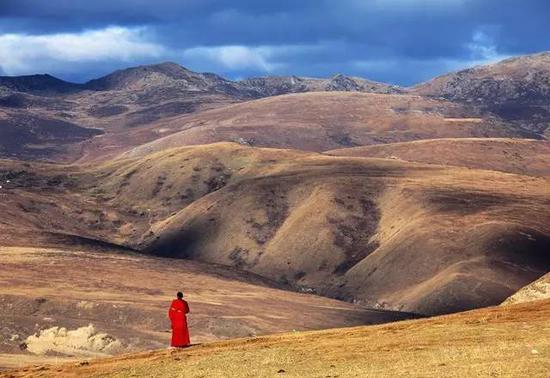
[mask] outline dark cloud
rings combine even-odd
[[[359,75],[400,84],[410,84],[452,69],[494,58],[550,49],[550,42],[546,37],[550,31],[550,2],[535,0],[291,0],[266,1],[248,0],[219,1],[215,0],[104,0],[84,1],[62,0],[2,0],[0,4],[0,34],[50,35],[60,33],[81,33],[85,30],[97,30],[115,26],[127,28],[146,28],[139,38],[162,47],[162,53],[145,56],[135,54],[125,59],[116,56],[100,62],[81,61],[64,65],[62,58],[54,65],[59,75],[83,80],[113,68],[159,60],[175,60],[196,70],[216,70],[231,77],[265,74],[297,74],[315,76],[327,76],[337,72]],[[218,49],[222,46],[242,46],[250,51]],[[192,50],[198,48],[209,48],[214,50]]]

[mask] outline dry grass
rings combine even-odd
[[[142,156],[153,151],[159,151],[176,146],[203,144],[225,141],[239,141],[257,146],[317,151],[324,151],[337,148],[425,139],[457,137],[522,137],[521,133],[494,119],[458,103],[407,95],[337,92],[314,92],[278,96],[256,100],[203,112],[160,121],[156,127],[178,132],[129,151],[129,156]],[[448,123],[448,119],[461,120]]]
[[[549,264],[543,256],[550,225],[547,199],[549,192],[548,179],[461,168],[424,165],[400,161],[327,156],[272,149],[257,149],[222,143],[213,145],[166,150],[141,158],[119,162],[114,174],[110,174],[108,193],[122,187],[112,203],[130,203],[137,195],[140,204],[156,210],[150,233],[139,240],[139,248],[162,255],[182,257],[235,266],[276,280],[314,288],[321,294],[365,301],[370,306],[386,306],[392,309],[431,314],[456,311],[499,303],[518,289],[546,272]],[[225,185],[210,193],[204,183],[216,177],[224,177]],[[178,199],[177,193],[195,193],[194,201]],[[121,184],[129,171],[133,175],[126,185]]]
[[[132,377],[226,377],[378,377],[382,376],[403,377],[546,377],[550,374],[550,300],[479,310],[454,315],[414,321],[407,321],[386,325],[279,335],[206,344],[183,350],[165,350],[68,365],[30,367],[25,370],[6,373],[5,377],[47,376]]]
[[[541,176],[550,176],[550,142],[541,140],[498,138],[470,138],[448,139],[427,140],[340,149],[325,152],[330,155],[342,156],[371,157],[398,159],[415,162],[453,166],[460,166],[472,168],[494,170],[526,175]]]
[[[0,222],[8,225],[4,242],[28,243],[35,240],[38,231],[63,232],[105,240],[162,256],[179,257],[232,266],[299,288],[312,289],[319,294],[363,303],[367,306],[427,314],[438,314],[497,304],[550,269],[545,253],[550,239],[549,179],[462,168],[438,166],[374,158],[336,157],[290,150],[251,148],[232,143],[219,144],[171,149],[138,158],[119,159],[103,165],[73,167],[34,165],[27,168],[8,163],[12,171],[25,171],[9,185],[21,185],[4,191],[0,207],[7,214]],[[71,185],[48,185],[61,172]]]

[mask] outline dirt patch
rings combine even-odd
[[[27,190],[40,190],[44,188],[53,189],[60,189],[74,186],[76,180],[68,175],[61,174],[51,175],[42,175],[33,171],[27,170],[17,170],[13,169],[3,170],[0,169],[0,185],[5,189],[23,188]]]
[[[164,174],[162,174],[157,177],[157,182],[156,180],[155,186],[152,191],[152,197],[153,197],[157,196],[162,189],[167,179],[166,175]]]
[[[231,176],[229,175],[221,175],[217,176],[214,176],[208,179],[208,180],[204,182],[207,186],[207,193],[210,193],[218,190],[222,188],[227,184],[227,179]]]
[[[230,252],[229,257],[233,262],[234,266],[239,269],[245,269],[250,267],[254,265],[249,263],[248,260],[249,255],[249,251],[240,247],[235,247],[231,253]]]
[[[63,327],[54,327],[39,331],[37,334],[29,336],[25,341],[25,349],[34,354],[43,355],[52,353],[71,356],[76,355],[82,355],[82,356],[103,354],[107,355],[120,352],[123,347],[119,340],[105,333],[98,332],[91,323],[90,325],[72,330],[68,330]]]

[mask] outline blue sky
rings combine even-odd
[[[49,73],[68,80],[85,81],[128,66],[166,61],[174,61],[193,70],[214,72],[230,78],[290,74],[321,77],[342,73],[403,85],[410,85],[443,73],[512,56],[550,50],[550,1],[540,0],[281,0],[274,1],[246,0],[219,1],[209,0],[0,0],[0,74],[11,75]]]

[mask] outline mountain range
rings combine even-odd
[[[356,92],[388,95],[392,116],[395,120],[393,128],[414,129],[407,123],[411,112],[421,123],[436,117],[455,119],[463,123],[477,122],[482,119],[484,125],[473,132],[457,130],[445,134],[450,137],[466,137],[471,136],[544,138],[550,117],[547,102],[550,75],[548,62],[550,54],[545,53],[521,57],[442,76],[411,88],[403,88],[338,74],[328,79],[296,77],[269,77],[232,81],[210,73],[195,73],[174,63],[165,63],[124,69],[83,84],[69,83],[46,74],[16,77],[0,77],[0,117],[2,138],[0,144],[0,156],[61,161],[112,157],[126,149],[180,131],[180,124],[191,124],[204,121],[184,118],[188,114],[262,98],[289,94],[315,92]],[[345,132],[334,136],[335,142],[312,146],[306,149],[322,149],[429,138],[430,135],[394,136],[396,130],[388,130],[371,139]],[[259,146],[292,147],[297,146],[269,140],[259,141],[237,130],[212,138],[190,143],[202,143],[206,141],[255,141]],[[50,129],[53,123],[65,129],[62,136]],[[365,112],[368,118],[376,117],[379,113]],[[13,138],[19,140],[17,146],[8,145]],[[371,100],[370,106],[378,107],[377,101]],[[371,132],[370,127],[362,127],[363,132]],[[385,97],[371,97],[384,102]],[[180,121],[173,117],[184,116]],[[331,109],[331,114],[341,114]]]

